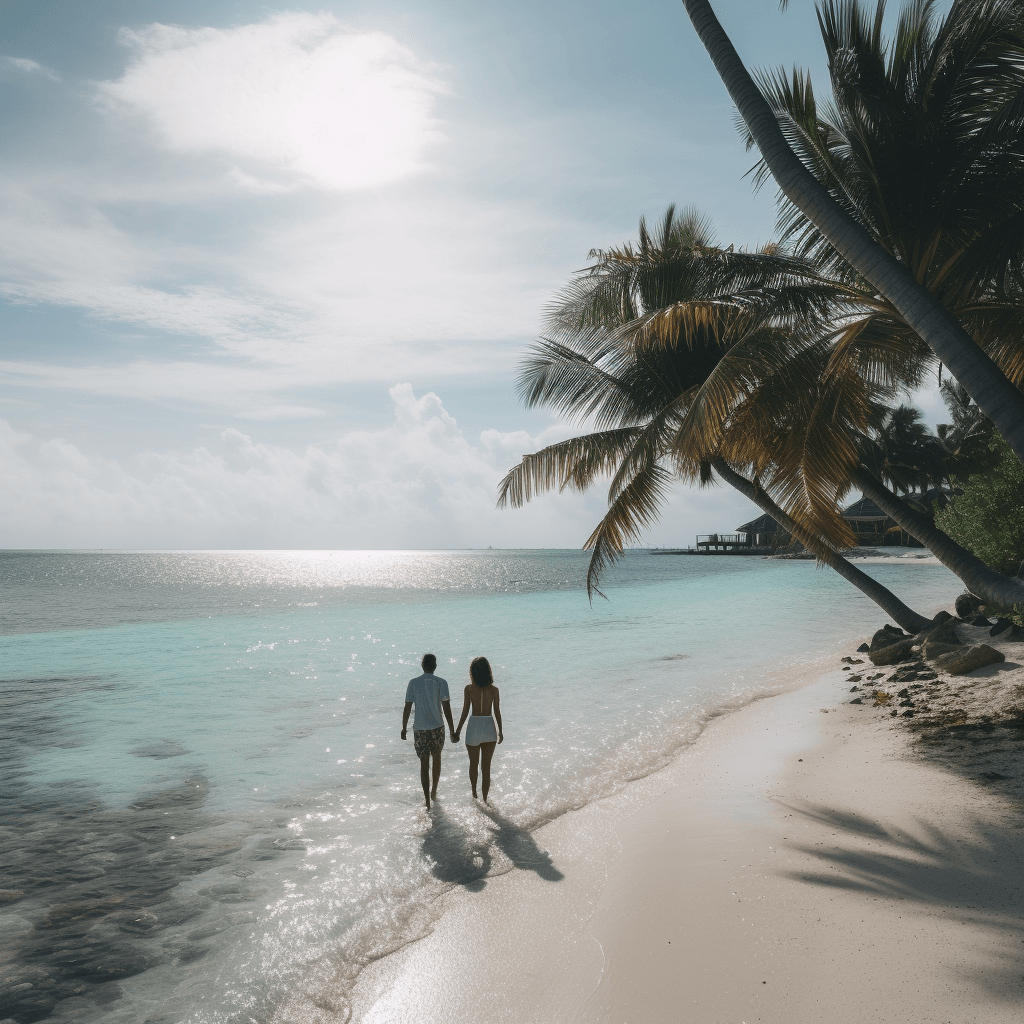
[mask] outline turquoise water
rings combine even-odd
[[[430,926],[439,892],[453,884],[481,891],[496,871],[533,869],[556,885],[561,873],[532,838],[539,824],[654,770],[698,734],[708,715],[784,685],[786,666],[803,665],[880,626],[885,616],[838,577],[807,562],[631,554],[607,577],[608,600],[588,604],[582,585],[587,556],[571,551],[407,552],[0,553],[0,693],[8,739],[0,764],[0,835],[11,878],[0,885],[26,894],[0,906],[0,937],[14,937],[22,987],[14,995],[17,1021],[65,1015],[108,1021],[263,1021],[313,977],[321,1000],[327,975],[331,1013],[344,1016],[346,992],[361,966]],[[506,741],[496,750],[489,815],[470,800],[464,748],[446,749],[437,812],[423,812],[416,757],[399,735],[404,688],[426,650],[435,651],[458,713],[470,658],[485,653],[501,689]],[[963,589],[941,566],[898,564],[866,567],[920,612],[931,614]]]

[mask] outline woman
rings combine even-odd
[[[490,766],[496,743],[503,742],[502,725],[498,688],[494,685],[491,668],[486,657],[477,657],[470,664],[471,683],[466,685],[464,692],[464,705],[455,735],[455,741],[458,742],[463,725],[472,710],[466,733],[466,745],[470,764],[469,773],[473,797],[477,798],[478,763],[482,761],[482,797],[486,804],[490,785]]]

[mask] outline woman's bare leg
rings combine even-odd
[[[490,769],[491,761],[497,743],[493,741],[480,744],[480,749],[482,753],[481,759],[482,775],[482,792],[483,800],[486,804],[490,785]]]
[[[477,799],[478,764],[479,758],[480,746],[474,745],[466,747],[469,758],[469,774],[471,785],[473,798]]]

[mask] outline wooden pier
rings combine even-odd
[[[762,556],[775,554],[778,549],[768,546],[739,544],[711,541],[711,537],[716,535],[704,535],[698,539],[698,547],[691,547],[683,549],[651,549],[648,553],[654,555],[758,555]]]

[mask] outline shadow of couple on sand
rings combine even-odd
[[[485,888],[487,875],[493,863],[491,843],[518,869],[534,871],[546,881],[561,881],[565,875],[553,864],[549,854],[539,848],[531,833],[513,822],[492,807],[481,803],[478,808],[493,824],[490,841],[473,837],[464,826],[435,803],[431,811],[432,823],[422,839],[422,854],[434,863],[432,874],[441,881],[462,886],[475,893]]]
[[[493,862],[488,843],[476,839],[469,834],[460,822],[444,811],[440,804],[435,802],[430,810],[431,824],[422,838],[422,854],[434,864],[432,874],[441,881],[463,886],[470,891],[481,891],[486,885],[485,878]]]

